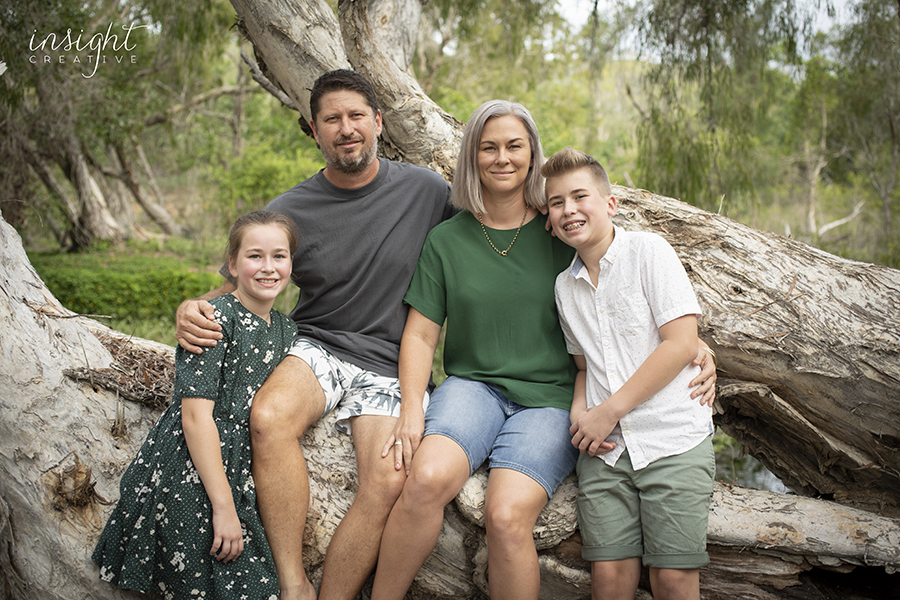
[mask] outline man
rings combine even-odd
[[[382,446],[392,436],[399,412],[400,392],[397,369],[400,340],[408,311],[402,301],[428,230],[451,215],[448,183],[428,169],[376,158],[377,138],[382,129],[382,118],[372,86],[358,73],[338,69],[317,79],[310,96],[311,129],[327,163],[323,170],[272,201],[265,209],[283,213],[296,220],[301,242],[293,261],[292,280],[301,288],[299,300],[291,315],[298,325],[299,334],[293,349],[267,380],[254,399],[251,420],[253,468],[258,504],[278,571],[282,600],[315,599],[315,590],[306,577],[302,560],[302,539],[309,503],[309,484],[305,461],[298,440],[308,428],[330,410],[338,409],[338,428],[352,433],[358,461],[359,488],[354,502],[336,531],[327,553],[319,599],[355,598],[375,565],[384,523],[405,482],[405,473],[395,468],[394,453],[382,458]],[[220,337],[208,299],[235,289],[228,281],[208,295],[182,304],[178,309],[176,337],[184,348],[197,353]]]

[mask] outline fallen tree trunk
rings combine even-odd
[[[15,230],[0,220],[0,321],[3,325],[0,364],[0,537],[3,597],[17,599],[134,598],[99,581],[89,555],[118,494],[118,481],[159,412],[159,402],[172,378],[158,362],[171,363],[173,349],[141,340],[124,341],[122,335],[63,310],[29,265]],[[900,520],[827,502],[717,485],[708,533],[713,563],[703,571],[703,598],[823,598],[815,591],[827,585],[843,585],[842,598],[886,598],[900,586]],[[438,546],[421,571],[408,598],[478,598],[487,595],[486,552],[482,510],[486,475],[481,471],[472,476],[454,503],[448,506]],[[313,580],[317,582],[331,535],[352,501],[358,484],[350,437],[334,434],[331,419],[324,419],[303,440],[311,477],[312,506],[304,539],[304,557]],[[574,508],[575,480],[568,477],[542,514],[534,532],[541,555],[542,599],[586,599],[590,584],[588,565],[581,560]],[[858,592],[853,573],[862,571],[869,582],[878,581],[875,593]],[[654,199],[671,211],[687,210],[670,200]],[[717,336],[737,336],[737,332],[717,329]],[[875,297],[884,290],[874,285],[867,296]],[[97,332],[117,358],[97,340]]]
[[[900,516],[900,327],[900,273],[887,268],[844,260],[780,236],[757,231],[716,215],[646,192],[616,188],[621,204],[617,222],[629,228],[658,231],[675,247],[684,262],[704,310],[700,334],[719,354],[721,383],[718,424],[796,492]],[[388,155],[433,168],[451,180],[461,126],[427,98],[414,80],[388,57],[369,16],[383,4],[400,4],[417,0],[340,0],[337,19],[323,0],[308,2],[304,10],[288,12],[284,0],[231,0],[247,33],[275,80],[302,74],[285,92],[310,89],[319,73],[350,64],[371,79],[383,108]],[[317,52],[306,26],[331,37],[329,58],[319,53],[316,61],[302,59]],[[308,111],[308,94],[293,97],[301,111]],[[345,52],[332,38],[341,35]],[[398,20],[397,28],[415,26]],[[305,60],[302,70],[291,60]]]

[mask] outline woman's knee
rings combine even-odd
[[[534,525],[541,511],[548,501],[548,497],[542,486],[532,479],[517,471],[506,469],[496,469],[491,471],[485,505],[485,518],[488,535],[497,542],[507,538],[512,541],[524,539],[531,536]]]
[[[489,501],[485,505],[485,522],[488,536],[496,542],[501,542],[505,539],[513,543],[518,543],[522,540],[531,537],[538,513],[529,505],[527,506],[517,502]]]

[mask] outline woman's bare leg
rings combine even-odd
[[[449,438],[439,435],[429,435],[424,438],[413,458],[409,475],[402,492],[392,510],[383,534],[371,600],[402,600],[420,568],[435,547],[442,526],[444,508],[456,495],[469,477],[469,465],[467,456],[460,446]]]
[[[512,469],[497,468],[491,470],[487,486],[485,512],[487,535],[488,559],[488,573],[490,596],[493,600],[537,600],[540,588],[540,574],[537,554],[532,535],[534,525],[538,516],[549,499],[543,487],[530,477]]]

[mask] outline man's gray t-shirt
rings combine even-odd
[[[320,172],[272,200],[264,210],[286,214],[295,221],[299,232],[299,247],[293,258],[292,280],[300,289],[299,301],[289,316],[298,324],[298,335],[311,339],[342,359],[384,376],[398,377],[399,345],[408,311],[402,300],[410,281],[426,236],[433,226],[455,213],[449,202],[450,187],[442,177],[427,168],[380,159],[380,168],[375,180],[360,188],[351,190],[336,187]]]

